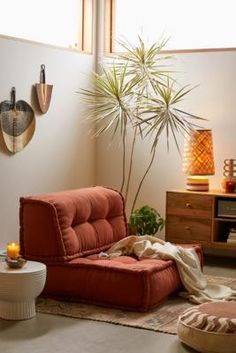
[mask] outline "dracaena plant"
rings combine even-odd
[[[167,41],[164,41],[147,46],[142,39],[138,36],[138,45],[133,45],[126,41],[120,42],[125,52],[117,56],[113,62],[101,66],[99,73],[91,72],[92,84],[92,89],[80,89],[80,93],[88,106],[87,113],[89,118],[97,122],[96,137],[111,130],[112,140],[118,133],[122,142],[122,174],[120,186],[120,190],[123,194],[126,202],[129,195],[129,189],[132,176],[133,163],[137,138],[145,139],[151,137],[152,143],[149,162],[148,162],[131,203],[131,215],[135,207],[143,183],[153,163],[157,149],[160,136],[165,132],[167,145],[169,149],[169,137],[172,133],[177,148],[179,151],[178,135],[188,133],[194,129],[199,127],[198,122],[201,118],[186,112],[179,108],[180,101],[193,89],[186,86],[178,88],[176,81],[171,77],[172,71],[168,62],[171,57],[160,54]],[[127,131],[132,132],[131,148],[127,151]]]

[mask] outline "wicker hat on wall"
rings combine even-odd
[[[1,127],[4,141],[7,147],[10,152],[15,153],[20,151],[29,143],[33,136],[35,129],[35,118],[34,111],[28,103],[23,100],[15,101],[15,88],[13,87],[11,91],[11,101],[3,101],[0,105],[0,115]]]

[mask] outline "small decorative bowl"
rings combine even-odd
[[[26,264],[27,260],[26,260],[20,256],[19,256],[16,258],[12,258],[7,256],[5,259],[6,262],[10,269],[11,268],[18,269],[23,267]]]

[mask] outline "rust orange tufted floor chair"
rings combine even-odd
[[[133,257],[125,256],[109,259],[98,258],[98,254],[102,251],[106,251],[114,243],[128,235],[128,230],[122,194],[115,190],[99,186],[84,188],[34,196],[20,198],[20,238],[22,254],[26,259],[40,261],[47,265],[47,279],[44,294],[48,296],[96,304],[135,310],[144,311],[154,307],[165,300],[169,295],[181,288],[181,282],[174,262],[154,259],[146,259],[139,261]],[[199,245],[193,245],[197,251],[201,258],[201,250]]]

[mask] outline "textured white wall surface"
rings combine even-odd
[[[16,87],[16,99],[22,99],[30,103],[36,113],[36,126],[35,133],[30,143],[21,151],[15,154],[8,153],[1,133],[0,137],[0,248],[5,247],[6,241],[18,240],[19,226],[18,216],[19,204],[19,197],[34,194],[88,186],[94,184],[94,141],[89,134],[92,128],[83,117],[83,105],[80,96],[76,93],[80,87],[87,88],[88,80],[88,73],[94,69],[94,56],[68,51],[46,46],[8,39],[0,38],[0,101],[9,100],[12,85]],[[37,108],[33,86],[39,80],[40,64],[46,64],[46,76],[47,84],[54,84],[50,108],[46,114],[40,114]]]

